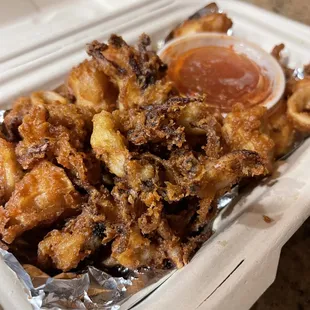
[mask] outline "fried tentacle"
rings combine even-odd
[[[257,152],[264,160],[269,171],[271,171],[274,158],[274,142],[269,136],[266,115],[266,108],[259,106],[249,109],[244,109],[240,106],[236,106],[232,112],[228,114],[224,120],[224,124],[222,129],[223,137],[231,150],[247,150]]]
[[[116,105],[117,96],[118,96],[117,90],[114,85],[110,82],[109,78],[105,75],[103,71],[99,70],[95,61],[86,60],[78,66],[72,69],[69,75],[67,85],[68,83],[69,95],[74,96],[76,105],[92,110],[97,113],[103,110],[111,112],[115,109]]]
[[[53,230],[39,243],[38,250],[38,260],[40,265],[47,266],[52,265],[61,270],[66,271],[77,267],[80,262],[93,253],[103,244],[105,244],[113,239],[116,233],[111,225],[117,219],[116,214],[116,207],[108,194],[101,194],[96,192],[90,198],[82,213],[77,217],[69,221],[62,230]]]
[[[288,100],[288,111],[287,111],[289,119],[291,120],[295,128],[304,133],[309,134],[310,132],[310,117],[309,113],[310,109],[310,87],[302,87],[295,92]]]
[[[21,167],[17,161],[16,158],[14,144],[6,141],[0,137],[0,205],[5,203],[9,200],[17,182],[22,178],[23,174]]]
[[[297,133],[292,123],[288,118],[287,113],[287,105],[286,101],[280,101],[276,109],[268,118],[268,125],[270,129],[270,136],[275,144],[275,158],[279,158],[283,156],[289,152],[292,148],[297,137]]]
[[[215,3],[211,3],[202,9],[197,12],[188,19],[178,26],[170,33],[166,39],[166,42],[170,40],[175,38],[192,34],[196,33],[207,32],[215,32],[226,33],[231,28],[233,24],[231,19],[225,14],[219,12],[219,9]]]
[[[112,82],[116,85],[119,91],[118,102],[118,107],[121,111],[132,107],[164,102],[172,88],[171,82],[165,82],[161,79],[165,74],[167,67],[154,52],[148,51],[147,48],[150,44],[150,38],[145,34],[140,37],[138,49],[131,47],[120,37],[116,35],[112,35],[109,40],[108,45],[97,41],[92,42],[88,47],[88,54],[97,62],[98,66],[106,75],[110,77]]]

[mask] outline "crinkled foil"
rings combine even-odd
[[[98,309],[107,310],[128,309],[136,304],[164,282],[168,278],[176,271],[174,270],[160,270],[156,269],[130,270],[125,273],[130,275],[126,277],[113,277],[106,272],[98,269],[92,266],[88,266],[87,270],[78,274],[72,279],[61,279],[38,277],[31,278],[13,254],[5,250],[0,248],[0,255],[8,267],[16,274],[22,285],[27,298],[34,310],[45,309],[61,310],[66,309]],[[236,186],[231,192],[226,194],[218,200],[218,210],[223,209],[231,204],[238,194],[238,187]],[[139,292],[139,296],[134,295]]]
[[[61,310],[66,309],[91,309],[114,310],[121,309],[121,307],[131,296],[140,291],[157,282],[162,283],[161,279],[165,279],[165,276],[172,274],[174,270],[159,270],[145,269],[142,271],[132,271],[128,278],[120,277],[114,277],[105,272],[94,267],[90,266],[82,274],[77,274],[75,278],[71,279],[62,279],[35,277],[31,279],[29,275],[15,257],[15,256],[6,250],[0,249],[0,255],[6,264],[16,275],[24,288],[25,293],[27,298],[34,310],[45,309]],[[139,298],[134,299],[135,304],[150,292],[146,290],[145,294],[140,294]],[[44,283],[38,286],[33,285],[36,282],[41,284],[44,279]],[[127,307],[131,307],[130,302]],[[156,288],[156,284],[152,290]]]
[[[88,266],[86,271],[77,274],[73,279],[61,279],[38,277],[31,278],[12,253],[0,248],[0,255],[8,267],[12,269],[23,286],[27,298],[34,310],[43,309],[63,310],[64,309],[96,309],[107,310],[128,309],[136,304],[142,299],[159,286],[169,277],[176,271],[174,270],[158,270],[154,269],[132,270],[127,270],[128,277],[113,277],[106,272],[98,269],[92,266]],[[236,186],[231,192],[226,194],[218,200],[218,206],[219,210],[229,206],[238,195],[238,187]],[[139,292],[139,296],[134,295]]]

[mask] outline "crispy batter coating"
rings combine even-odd
[[[129,158],[129,151],[127,150],[126,143],[124,138],[116,127],[116,123],[111,113],[106,111],[102,111],[102,112],[94,116],[93,121],[94,127],[93,132],[91,138],[91,145],[97,156],[103,160],[106,164],[110,171],[117,176],[121,177],[125,176],[126,163]]]
[[[58,269],[65,271],[76,268],[80,261],[81,261],[91,254],[100,246],[101,242],[100,238],[96,238],[93,232],[96,223],[93,220],[88,214],[83,213],[76,218],[70,221],[62,231],[54,230],[50,232],[38,246],[38,260],[40,265],[46,266],[50,265],[50,259],[52,259],[54,266]],[[98,225],[102,225],[99,222]]]
[[[188,19],[178,26],[170,33],[166,39],[166,42],[172,39],[179,37],[202,32],[215,32],[226,33],[231,28],[233,24],[231,20],[227,15],[223,13],[219,13],[219,9],[215,3],[211,3],[202,9],[197,12]]]
[[[10,244],[18,236],[24,232],[40,225],[48,225],[54,222],[58,219],[75,213],[79,206],[80,196],[75,189],[63,170],[46,161],[42,161],[30,172],[25,175],[20,182],[17,183],[11,197],[4,207],[0,209],[0,224],[1,222],[0,232],[4,241]]]
[[[309,103],[310,101],[310,87],[307,83],[306,86],[298,88],[288,100],[288,109],[287,113],[289,118],[292,122],[295,128],[304,133],[309,134],[310,132],[310,117],[309,113],[310,107]]]
[[[89,149],[88,141],[92,127],[90,115],[85,113],[78,107],[65,101],[63,103],[53,101],[49,103],[45,101],[45,104],[38,102],[32,106],[19,127],[19,131],[22,139],[18,144],[16,148],[17,159],[24,169],[30,169],[42,159],[55,160],[63,167],[67,169],[75,182],[82,186],[87,186],[87,184],[98,184],[100,177],[100,164]],[[37,101],[41,101],[42,95],[37,97]]]
[[[32,106],[27,114],[23,119],[22,123],[19,127],[19,131],[22,139],[18,144],[16,148],[16,155],[19,162],[24,169],[28,169],[33,167],[36,163],[45,158],[48,151],[49,141],[48,137],[49,135],[49,125],[46,121],[48,114],[46,108],[42,105],[37,106]]]
[[[0,138],[0,205],[2,205],[8,201],[11,195],[15,188],[16,183],[22,178],[23,174],[22,170],[19,164],[16,159],[15,152],[15,147],[13,143],[8,142],[2,138]]]
[[[274,47],[271,52],[271,54],[274,58],[280,62],[281,60],[281,54],[285,47],[285,46],[282,42],[281,44],[274,46]]]
[[[24,97],[20,97],[22,98],[17,99],[14,103],[11,110],[5,114],[4,121],[4,129],[9,141],[12,141],[17,142],[20,138],[18,128],[22,123],[24,116],[28,113],[30,108],[32,105],[30,98]]]
[[[306,88],[310,87],[310,74],[304,77],[304,79],[298,80],[294,80],[294,83],[291,84],[290,87],[291,94],[295,92],[300,89],[305,88]]]
[[[197,217],[193,224],[193,229],[196,230],[207,223],[210,219],[210,208],[213,201],[216,201],[219,196],[228,191],[243,178],[248,177],[262,176],[268,173],[263,159],[255,152],[244,150],[238,150],[224,155],[217,159],[206,158],[204,157],[196,158],[193,153],[189,152],[181,154],[175,154],[167,161],[166,166],[168,168],[171,182],[180,186],[185,196],[194,195],[201,199],[197,213]]]
[[[287,83],[286,92],[288,98],[287,105],[287,115],[289,120],[293,125],[296,130],[301,132],[304,134],[309,134],[310,130],[309,113],[309,105],[310,73],[310,65],[306,65],[304,68],[304,79],[291,78]]]
[[[69,75],[67,84],[69,89],[69,94],[74,97],[78,106],[80,106],[91,109],[98,113],[102,110],[105,110],[111,112],[115,109],[118,94],[117,90],[114,85],[110,82],[108,77],[103,73],[105,72],[99,70],[96,61],[92,60],[86,60],[76,67],[72,69]]]
[[[294,83],[295,78],[293,76],[294,70],[290,68],[286,65],[285,61],[282,56],[282,53],[285,48],[285,46],[282,42],[281,44],[275,46],[271,52],[271,54],[279,63],[282,68],[286,78],[287,82],[288,85],[292,83]],[[288,91],[286,88],[286,92]]]
[[[250,109],[243,109],[242,106],[236,106],[231,113],[230,112],[224,120],[224,124],[222,130],[223,136],[226,142],[231,149],[232,150],[248,150],[256,152],[264,159],[269,171],[272,171],[272,164],[274,160],[274,142],[269,136],[268,128],[266,120],[266,108],[259,106],[254,107]]]
[[[96,197],[91,196],[89,202],[84,208],[83,212],[75,218],[70,220],[62,230],[52,230],[40,243],[38,247],[38,260],[40,265],[46,266],[51,264],[60,270],[67,271],[77,267],[80,261],[92,254],[103,244],[105,244],[113,239],[115,235],[115,231],[111,225],[116,219],[116,207],[111,199],[106,193],[102,195],[95,193],[101,197]],[[94,202],[95,198],[96,204]]]
[[[292,148],[297,137],[297,133],[292,124],[289,120],[287,114],[287,106],[286,101],[282,100],[277,104],[278,106],[274,112],[268,117],[268,124],[270,131],[270,138],[274,141],[275,145],[275,158],[279,158],[283,156],[289,152]]]
[[[196,150],[197,146],[201,146],[205,153],[209,157],[219,157],[222,153],[224,147],[223,142],[221,138],[221,133],[222,115],[216,111],[212,111],[206,102],[204,100],[200,101],[194,101],[188,104],[181,112],[178,122],[181,125],[185,127],[185,132],[187,136],[187,141],[189,141]]]
[[[68,104],[68,102],[66,98],[57,93],[53,91],[39,91],[32,93],[30,97],[31,103],[34,105],[46,104],[47,105],[56,103],[63,104]]]
[[[166,82],[162,79],[166,72],[167,67],[154,52],[148,51],[147,48],[150,44],[150,39],[147,35],[143,34],[140,38],[137,49],[128,45],[122,38],[116,35],[112,35],[109,40],[108,45],[97,41],[92,42],[88,47],[88,53],[98,63],[98,68],[106,74],[117,87],[119,91],[118,102],[118,107],[121,111],[132,107],[160,103],[165,101],[172,88],[171,82]]]
[[[172,97],[160,105],[150,105],[144,106],[138,109],[130,109],[124,112],[117,110],[113,114],[120,125],[122,132],[126,132],[126,139],[136,145],[141,145],[149,143],[159,143],[165,146],[170,150],[175,146],[181,147],[185,141],[184,127],[176,124],[182,110],[191,100],[187,98],[177,97]]]
[[[159,250],[149,239],[142,236],[139,229],[137,227],[129,228],[129,231],[117,237],[112,246],[112,257],[116,259],[121,265],[134,269],[143,266],[152,266],[160,254]]]

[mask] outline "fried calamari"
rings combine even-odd
[[[120,37],[116,35],[112,35],[109,40],[109,45],[95,41],[88,45],[88,53],[97,63],[98,69],[108,76],[118,89],[119,93],[117,101],[117,107],[121,110],[125,110],[129,108],[134,107],[163,102],[168,96],[172,89],[172,84],[163,80],[167,67],[154,52],[146,50],[151,42],[149,37],[145,35],[141,35],[138,45],[138,49],[131,47]]]
[[[167,37],[165,41],[167,42],[172,39],[179,37],[197,33],[206,32],[211,32],[226,33],[231,28],[233,24],[230,18],[228,18],[226,14],[220,12],[218,7],[215,3],[211,3],[191,16],[185,21],[176,27]]]
[[[243,149],[256,152],[262,157],[269,171],[271,172],[274,159],[274,143],[269,134],[269,130],[266,117],[266,108],[259,106],[249,109],[245,109],[241,106],[235,106],[232,112],[228,114],[224,120],[224,124],[222,130],[224,138],[231,150]]]
[[[275,144],[274,150],[275,152],[275,158],[279,158],[288,153],[292,149],[297,138],[297,132],[294,128],[293,124],[289,120],[287,113],[287,103],[283,100],[278,103],[276,108],[273,112],[268,118],[268,123],[270,135]]]
[[[69,75],[68,82],[67,81],[69,95],[74,97],[76,105],[87,108],[96,112],[100,112],[101,110],[112,111],[115,109],[115,105],[118,94],[117,90],[106,75],[101,71],[99,70],[97,65],[95,61],[86,60],[78,66],[72,69]]]
[[[91,138],[91,145],[97,156],[103,160],[106,164],[110,171],[117,176],[122,177],[125,175],[125,165],[129,157],[129,153],[126,146],[126,141],[117,128],[114,120],[112,114],[106,111],[102,111],[98,114],[93,117],[94,129]]]
[[[80,196],[66,175],[63,169],[59,168],[47,161],[42,161],[37,165],[17,183],[11,197],[5,205],[5,207],[0,209],[0,232],[3,241],[9,243],[13,242],[15,238],[24,232],[38,226],[49,225],[56,221],[60,218],[64,218],[76,213],[76,211],[80,206]]]
[[[72,69],[64,86],[56,91],[42,91],[33,93],[30,97],[19,99],[4,117],[4,138],[0,138],[0,169],[4,176],[0,180],[0,221],[0,233],[4,242],[11,244],[15,250],[26,235],[40,231],[33,246],[38,250],[37,258],[38,265],[45,270],[57,269],[67,271],[84,266],[88,260],[98,256],[102,263],[119,264],[129,268],[138,268],[146,266],[158,268],[181,267],[188,262],[200,245],[210,237],[211,231],[204,231],[217,215],[217,200],[244,179],[263,177],[271,173],[275,158],[283,155],[292,148],[298,128],[294,119],[290,124],[292,106],[286,111],[285,99],[278,113],[267,115],[266,109],[260,106],[249,109],[237,106],[225,118],[217,111],[209,106],[204,96],[182,97],[165,78],[166,67],[154,52],[148,50],[150,38],[144,34],[136,47],[130,46],[119,36],[112,35],[107,44],[95,41],[88,45],[88,54],[93,58]],[[173,33],[177,36],[192,31],[227,31],[231,26],[231,21],[214,6],[208,6],[201,16],[195,15],[178,30]],[[306,88],[297,83],[292,90],[293,95],[289,100],[298,111],[307,109],[305,102],[295,104],[298,92]],[[280,59],[281,45],[273,54]]]
[[[111,214],[116,220],[116,207],[111,198],[106,192],[102,195],[96,192],[100,197],[95,198],[91,195],[81,214],[68,222],[62,230],[53,230],[38,244],[38,260],[40,265],[45,266],[53,265],[58,269],[65,271],[76,268],[81,261],[93,253],[102,245],[107,243],[113,239],[116,233],[111,225]],[[107,225],[107,220],[110,220],[110,226]],[[94,199],[97,199],[95,204]]]
[[[288,100],[288,111],[287,111],[289,119],[291,120],[293,124],[296,129],[307,134],[310,134],[310,117],[309,113],[310,109],[310,83],[304,83],[299,86]]]
[[[15,148],[14,144],[9,142],[2,138],[0,138],[0,205],[1,205],[7,202],[11,196],[11,195],[15,188],[16,183],[22,178],[23,174],[22,170],[19,164],[16,159]]]

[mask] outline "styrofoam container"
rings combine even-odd
[[[181,310],[196,309],[210,309],[221,310],[232,309],[245,310],[249,308],[275,279],[281,248],[310,215],[310,176],[308,170],[310,163],[310,140],[307,140],[288,160],[279,164],[279,168],[275,175],[244,195],[231,213],[225,214],[216,222],[217,232],[199,251],[188,265],[182,269],[172,273],[163,280],[132,297],[121,308],[125,309],[131,307],[136,310],[175,309]],[[50,89],[62,83],[67,72],[86,57],[84,45],[94,39],[106,40],[110,33],[117,33],[133,44],[142,31],[150,34],[155,41],[164,37],[179,22],[211,1],[171,0],[76,0],[11,0],[0,2],[0,100],[1,108],[9,107],[12,101],[17,97],[38,89]],[[247,4],[234,1],[217,0],[218,5],[234,20],[233,34],[255,43],[269,52],[274,45],[284,42],[287,46],[286,55],[291,67],[300,67],[304,64],[310,62],[310,28],[306,26]],[[25,297],[22,287],[12,271],[0,259],[0,304],[6,310],[27,310],[31,308]],[[274,221],[266,224],[263,215],[269,216]],[[148,296],[137,304],[140,298]]]

